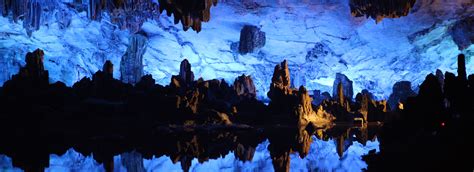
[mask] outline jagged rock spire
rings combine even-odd
[[[235,79],[233,86],[237,94],[237,96],[242,96],[250,98],[256,98],[256,88],[250,76],[242,75]]]
[[[458,57],[458,68],[457,70],[458,74],[458,78],[462,81],[467,81],[467,77],[465,63],[465,58],[464,54],[459,54]]]
[[[343,105],[345,103],[344,92],[343,88],[342,83],[339,83],[337,86],[337,95],[339,104]]]
[[[145,35],[141,34],[133,34],[130,39],[130,43],[125,54],[122,58],[120,63],[120,67],[121,77],[122,82],[134,84],[140,81],[140,80],[143,75],[143,56],[146,50],[147,41],[147,37]]]
[[[108,60],[104,63],[102,71],[106,74],[112,76],[113,76],[113,68],[114,70],[112,62],[109,60]]]
[[[348,77],[343,74],[339,73],[336,73],[336,77],[333,84],[333,98],[339,98],[339,84],[342,84],[342,92],[345,97],[345,98],[352,99],[353,95],[353,83]]]
[[[185,85],[190,85],[194,80],[194,74],[191,69],[191,65],[187,59],[185,59],[181,62],[180,67],[179,78],[180,78],[182,82],[184,82]]]

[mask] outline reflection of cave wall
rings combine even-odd
[[[321,170],[332,171],[336,170],[353,171],[359,171],[368,166],[362,159],[361,155],[367,154],[372,149],[379,149],[379,141],[370,141],[365,144],[355,142],[346,150],[346,154],[341,160],[336,151],[336,145],[333,140],[325,141],[313,137],[314,142],[312,143],[308,154],[304,159],[300,158],[298,154],[294,153],[290,155],[291,160],[290,165],[291,171],[316,171]],[[242,171],[274,171],[269,152],[267,148],[270,145],[268,140],[259,144],[256,148],[253,160],[245,162],[238,161],[233,152],[231,152],[226,155],[216,159],[210,159],[203,163],[199,163],[197,158],[192,159],[191,168],[195,171],[219,171],[223,170]],[[99,164],[90,156],[86,157],[71,149],[62,155],[51,155],[50,165],[47,170],[84,169],[88,169],[92,171],[98,171],[103,170],[103,165]],[[173,163],[169,157],[164,156],[147,159],[143,159],[144,168],[148,171],[182,171],[181,163]],[[115,156],[116,162],[115,170],[120,170],[125,168],[119,163],[120,156]],[[12,160],[6,157],[4,162],[3,167],[14,170],[10,165]]]

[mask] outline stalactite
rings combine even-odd
[[[134,33],[138,32],[144,22],[148,19],[157,19],[159,14],[158,9],[158,5],[151,0],[90,0],[87,6],[88,12],[88,17],[93,20],[101,20],[103,12],[107,12],[110,16],[113,23],[117,24],[121,29],[130,29]]]
[[[32,32],[37,30],[40,28],[41,14],[42,10],[41,5],[37,0],[31,0],[27,3],[28,5],[28,9],[25,15],[25,19],[23,23],[23,25],[26,30],[28,35],[31,36]]]
[[[414,5],[417,0],[382,0],[384,1],[376,0],[350,0],[349,4],[351,9],[351,14],[354,16],[359,17],[363,16],[370,17],[376,20],[377,23],[386,18],[398,18],[403,16],[407,16],[409,12]]]
[[[102,8],[101,4],[101,0],[89,0],[89,2],[87,10],[88,17],[93,20],[100,20],[101,18],[101,12]]]
[[[160,6],[160,12],[166,11],[168,16],[174,15],[175,24],[181,22],[183,26],[183,30],[187,30],[190,28],[198,32],[201,30],[201,23],[210,21],[210,10],[211,6],[217,4],[217,0],[159,0]]]

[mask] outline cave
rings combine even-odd
[[[474,124],[474,4],[472,0],[244,0],[0,0],[0,166],[0,171],[129,171],[134,172],[157,171],[437,171],[444,169],[455,171],[471,171],[474,159],[464,155],[472,153],[470,137]]]

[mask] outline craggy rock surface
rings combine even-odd
[[[265,45],[266,39],[265,32],[261,31],[258,27],[250,25],[245,25],[242,29],[240,33],[239,49],[239,53],[244,54],[251,53],[256,51],[260,48],[261,48]]]

